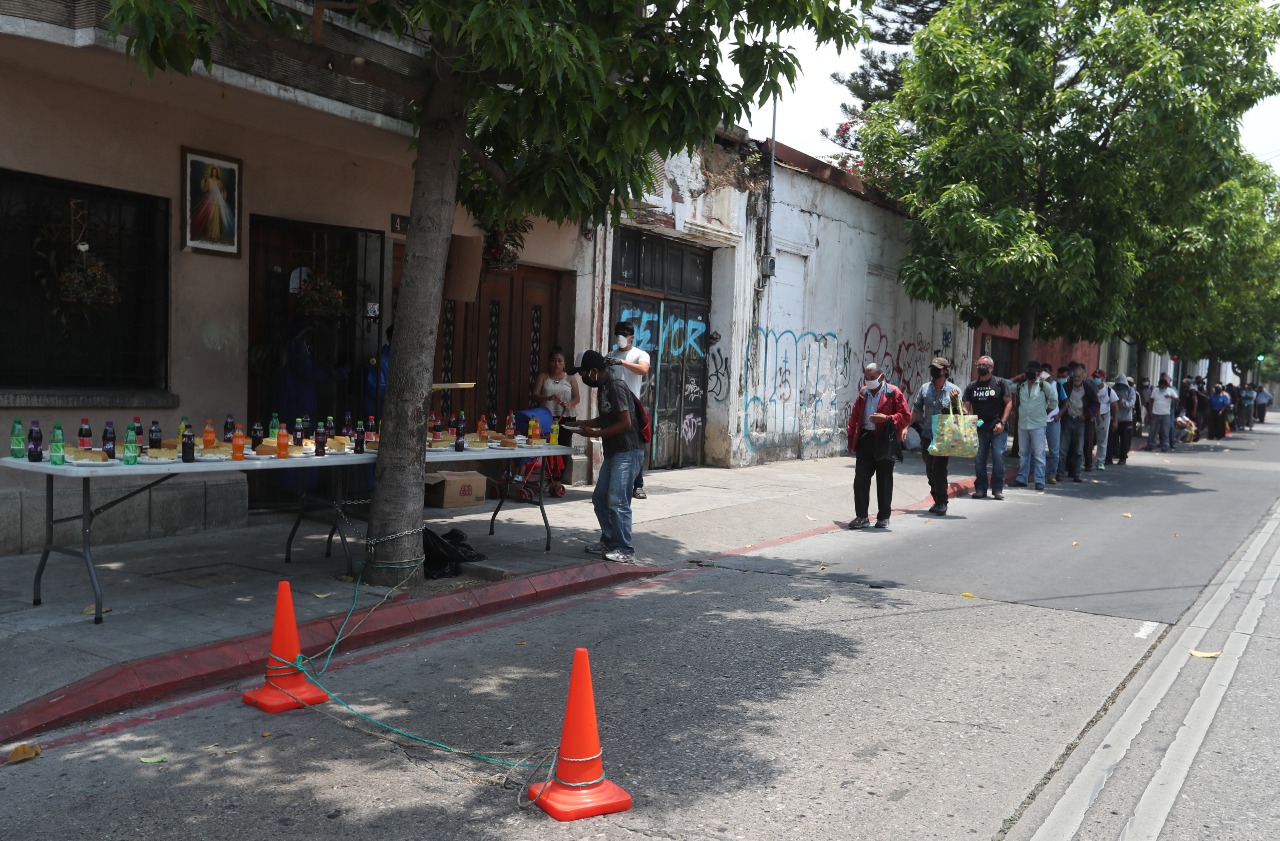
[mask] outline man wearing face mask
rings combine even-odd
[[[965,412],[978,416],[978,449],[975,460],[976,482],[972,498],[978,499],[987,497],[988,481],[987,466],[990,461],[990,488],[994,499],[1003,501],[1004,463],[1008,433],[1007,426],[1013,400],[1012,390],[1002,377],[994,376],[994,360],[989,356],[981,356],[977,361],[977,379],[969,384],[963,394]],[[1034,382],[1039,373],[1033,371],[1029,374]]]
[[[568,429],[585,437],[602,439],[603,457],[592,497],[593,504],[600,528],[600,541],[585,548],[588,553],[603,555],[606,560],[625,563],[635,563],[632,529],[631,498],[634,478],[642,455],[638,414],[632,411],[634,398],[624,381],[611,375],[612,362],[593,349],[581,353],[578,364],[568,372],[579,375],[586,385],[598,391],[599,416]]]
[[[1098,471],[1105,471],[1105,466],[1109,463],[1108,452],[1110,437],[1117,428],[1117,421],[1112,409],[1119,399],[1116,393],[1105,381],[1105,371],[1100,369],[1093,372],[1092,381],[1097,391],[1099,403],[1099,413],[1095,424],[1096,436],[1095,464]]]
[[[1085,366],[1076,362],[1072,371],[1072,377],[1067,386],[1068,397],[1066,406],[1067,414],[1063,431],[1063,453],[1068,460],[1067,472],[1073,482],[1080,483],[1084,481],[1081,475],[1084,460],[1086,433],[1087,428],[1096,422],[1099,404],[1097,390],[1092,381],[1085,378]]]
[[[905,398],[899,389],[886,382],[878,365],[870,362],[864,369],[864,385],[854,403],[847,427],[847,450],[856,457],[854,484],[855,519],[848,525],[851,530],[864,529],[869,523],[870,486],[872,475],[876,478],[878,510],[874,528],[888,528],[892,507],[893,471],[895,460],[890,443],[904,432],[912,418]]]
[[[643,382],[650,369],[650,354],[634,346],[635,329],[629,322],[619,321],[614,328],[616,347],[608,353],[609,357],[617,362],[617,366],[614,370],[635,396],[642,399]],[[640,442],[639,466],[635,474],[632,496],[637,499],[646,499],[647,495],[644,489],[643,474],[645,458],[644,443]]]
[[[921,425],[921,451],[934,504],[929,510],[932,514],[946,515],[948,505],[948,479],[949,457],[932,456],[928,451],[933,435],[933,417],[946,411],[962,412],[960,388],[947,380],[951,370],[949,360],[943,357],[934,357],[929,368],[930,380],[921,385],[912,402],[912,422]]]

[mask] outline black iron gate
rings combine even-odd
[[[624,228],[615,232],[612,304],[613,321],[626,320],[636,328],[635,345],[650,354],[652,367],[641,396],[652,419],[654,434],[649,450],[649,466],[659,469],[698,465],[702,461],[706,406],[708,323],[710,280],[710,250]]]

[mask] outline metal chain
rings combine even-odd
[[[365,541],[366,551],[366,565],[371,565],[373,558],[376,544],[391,541],[421,533],[429,527],[424,523],[418,527],[379,538],[369,537],[347,517],[343,508],[349,505],[366,505],[372,503],[372,499],[363,499],[359,500],[338,500],[333,503],[335,510],[352,532]],[[416,558],[404,567],[408,568],[414,566],[424,560],[425,556],[421,558]]]

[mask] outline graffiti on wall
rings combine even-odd
[[[730,391],[730,381],[729,362],[727,357],[718,346],[712,349],[709,358],[708,385],[708,395],[717,402],[722,402],[726,400]]]
[[[776,330],[755,327],[749,334],[743,361],[743,434],[747,447],[754,451],[770,448],[829,444],[844,432],[842,417],[847,417],[847,390],[852,383],[852,349],[848,342],[841,344],[835,332]]]
[[[656,352],[660,358],[679,357],[689,354],[700,358],[705,356],[705,336],[707,325],[703,320],[686,319],[673,313],[661,319],[657,310],[626,307],[620,311],[620,320],[630,322],[635,329],[635,347]]]
[[[863,367],[874,362],[889,376],[889,380],[900,387],[905,393],[910,394],[927,379],[928,365],[933,355],[930,343],[918,332],[913,339],[894,342],[878,323],[872,323],[864,333]]]

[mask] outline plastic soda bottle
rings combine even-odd
[[[193,463],[195,460],[195,434],[190,424],[184,424],[182,428],[181,437],[181,460],[185,463]]]
[[[484,441],[487,440],[489,427],[484,413],[481,412],[477,424],[477,430],[480,440]]]
[[[246,437],[243,430],[242,425],[237,423],[234,428],[231,441],[232,445],[232,461],[243,461],[245,458],[245,445]]]
[[[372,439],[376,438],[378,428],[373,415],[369,415],[366,425],[366,431],[368,438]]]
[[[78,437],[77,442],[79,447],[83,449],[91,449],[93,446],[93,434],[87,417],[83,417],[78,432]]]
[[[438,427],[438,419],[433,410],[429,416],[428,427],[431,432],[431,440],[440,440],[442,436],[442,431]]]
[[[349,438],[353,435],[352,416],[350,411],[345,412],[345,413],[342,431],[343,436]]]
[[[465,410],[459,410],[458,425],[461,434],[465,437],[467,425]]]
[[[324,423],[318,423],[316,427],[314,435],[315,449],[315,457],[322,457],[326,455],[326,446],[327,434]]]
[[[264,433],[263,427],[260,421],[255,421],[251,430],[251,447],[255,450],[263,443]]]
[[[41,429],[38,420],[32,420],[31,429],[27,435],[26,450],[26,454],[29,461],[34,462],[41,462],[43,459],[43,451],[42,444],[43,438]]]
[[[233,418],[233,413],[228,412],[224,421],[223,436],[223,442],[232,442],[236,425]]]
[[[559,436],[560,426],[557,418],[553,420],[548,439],[548,443],[553,446],[557,446],[559,442],[558,440]]]
[[[212,419],[206,419],[206,423],[203,432],[202,443],[205,448],[211,448],[215,446],[217,442],[217,436]]]
[[[278,413],[272,413],[271,421],[268,426],[268,434],[270,438],[275,438],[280,427],[280,421],[279,423]]]
[[[464,428],[462,424],[459,423],[454,426],[455,441],[454,443],[455,451],[460,452],[465,452],[466,446]]]
[[[102,439],[102,449],[108,459],[114,460],[116,457],[116,433],[114,428],[113,421],[106,421]]]
[[[327,438],[332,439],[336,434],[336,427],[333,416],[328,416],[324,424],[326,436]]]
[[[65,443],[64,434],[60,423],[55,422],[51,435],[50,452],[50,463],[54,465],[61,465],[65,464]]]
[[[357,454],[363,454],[365,451],[365,439],[366,435],[363,421],[357,423],[357,428],[354,434],[354,452]]]
[[[448,433],[450,437],[456,437],[458,426],[458,421],[456,413],[452,413],[450,416],[448,428]]]
[[[161,449],[163,445],[162,431],[158,421],[153,419],[148,434],[148,444],[149,448],[157,449]]]
[[[23,424],[20,418],[15,418],[11,430],[11,457],[17,459],[21,459],[25,452],[25,432]]]
[[[514,411],[509,411],[506,421],[506,427],[505,432],[508,437],[513,437],[516,433],[516,424]]]
[[[311,416],[305,413],[300,420],[300,426],[304,438],[312,437],[313,426]]]
[[[147,450],[147,442],[145,433],[139,416],[134,416],[132,423],[133,429],[138,440],[139,450],[139,454],[145,454]]]
[[[277,451],[277,458],[288,458],[289,454],[288,450],[290,441],[287,425],[279,425],[275,438]]]
[[[301,417],[300,418],[295,419],[295,426],[293,436],[293,443],[295,446],[302,447],[304,442],[304,435]]]
[[[126,427],[123,449],[123,462],[127,465],[136,465],[138,460],[139,443],[135,425],[131,424]]]

